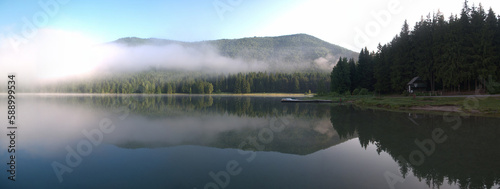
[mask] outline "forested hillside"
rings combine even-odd
[[[203,63],[204,58],[208,58],[215,62],[219,56],[240,60],[238,63],[245,62],[258,62],[269,65],[266,70],[258,71],[227,72],[208,68],[203,68],[187,70],[182,68],[188,64],[182,61],[187,59],[165,59],[176,61],[168,64],[178,64],[176,68],[155,67],[145,63],[146,55],[140,54],[139,58],[133,60],[132,64],[142,65],[141,69],[119,69],[125,65],[130,67],[130,60],[125,64],[118,61],[115,68],[91,78],[68,80],[38,88],[35,92],[95,93],[113,93],[170,94],[176,93],[191,94],[234,93],[309,93],[326,92],[330,90],[330,81],[329,72],[339,56],[358,58],[356,53],[305,34],[292,35],[275,37],[258,37],[238,39],[224,39],[212,41],[194,42],[183,42],[161,39],[123,38],[109,43],[113,45],[119,44],[120,48],[131,49],[130,53],[135,53],[134,48],[148,47],[138,52],[164,47],[168,50],[169,45],[180,46],[184,55],[191,56],[204,55],[198,58],[201,66],[210,66]],[[207,49],[216,48],[217,58],[209,57],[204,57]],[[184,56],[170,52],[169,56]],[[156,51],[152,53],[162,53],[166,51]],[[144,69],[144,65],[150,66]]]
[[[298,63],[311,62],[316,59],[321,57],[325,57],[329,54],[336,57],[357,57],[357,53],[336,45],[331,44],[312,36],[304,34],[298,34],[294,35],[291,35],[275,37],[260,37],[236,39],[232,40],[224,39],[209,42],[219,48],[222,54],[231,57],[241,57],[247,59],[255,59],[263,61],[278,62],[283,61],[285,67],[287,63]]]
[[[336,45],[324,41],[312,36],[304,34],[291,35],[274,37],[256,37],[237,39],[225,39],[197,42],[184,42],[153,38],[145,39],[132,37],[119,39],[113,42],[115,44],[123,44],[130,47],[136,47],[145,45],[164,46],[174,44],[192,48],[205,48],[207,45],[215,48],[221,56],[240,59],[247,61],[257,61],[269,65],[269,71],[289,72],[320,71],[329,71],[339,57],[344,57],[357,58],[357,53]]]
[[[409,25],[405,22],[400,33],[389,44],[379,45],[377,52],[369,53],[367,49],[361,51],[359,63],[342,58],[332,72],[332,91],[341,93],[358,88],[365,88],[382,93],[401,93],[406,89],[406,85],[413,77],[418,76],[428,83],[428,90],[457,91],[484,89],[490,93],[500,92],[500,86],[498,82],[500,78],[500,17],[490,8],[487,12],[481,5],[470,7],[466,1],[460,15],[451,15],[448,19],[440,12],[422,18],[411,30]]]

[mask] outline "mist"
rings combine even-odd
[[[15,74],[18,81],[26,86],[67,79],[95,77],[103,73],[129,72],[142,71],[153,68],[180,71],[197,71],[221,73],[230,73],[254,71],[264,71],[269,67],[265,62],[251,61],[221,56],[215,47],[206,44],[195,47],[187,47],[177,44],[173,44],[161,46],[155,45],[130,46],[114,43],[103,43],[76,32],[48,29],[40,29],[37,34],[26,43],[21,43],[15,49],[12,45],[12,39],[2,39],[0,49],[1,81],[5,81],[8,74]]]
[[[172,44],[161,46],[152,45],[134,46],[133,47],[117,44],[108,44],[103,47],[111,50],[115,55],[109,60],[99,66],[97,70],[114,71],[139,71],[151,68],[187,71],[197,71],[223,73],[229,73],[255,71],[265,71],[269,66],[263,62],[253,61],[245,61],[241,59],[237,59],[222,56],[215,47],[207,44],[195,47],[187,47],[177,44]]]
[[[336,60],[338,60],[338,57],[331,55],[333,54],[328,53],[325,57],[320,57],[314,60],[315,66],[319,67],[320,69],[327,70],[332,70],[335,65],[337,64]]]
[[[167,70],[177,72],[196,72],[222,74],[245,72],[257,72],[261,71],[276,72],[292,72],[308,70],[319,71],[330,71],[337,62],[338,57],[330,53],[318,58],[309,60],[297,57],[311,56],[297,53],[296,49],[303,50],[307,47],[290,47],[295,49],[267,49],[265,56],[272,57],[267,60],[262,60],[261,52],[247,49],[239,50],[231,56],[222,53],[209,42],[183,43],[148,43],[140,45],[120,42],[103,42],[77,32],[51,29],[42,29],[25,43],[20,43],[15,49],[12,45],[12,39],[0,39],[0,75],[0,82],[5,83],[8,74],[15,74],[17,83],[21,84],[20,89],[31,89],[50,84],[73,80],[85,80],[116,74],[138,72],[154,69],[159,70]]]

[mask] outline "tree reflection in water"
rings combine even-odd
[[[387,152],[398,163],[403,176],[407,176],[410,171],[420,179],[425,180],[429,187],[439,187],[447,180],[450,184],[455,183],[462,188],[492,188],[492,186],[500,184],[500,152],[499,148],[500,142],[500,119],[496,118],[478,117],[461,118],[461,126],[456,130],[452,128],[457,122],[447,122],[443,120],[443,115],[426,115],[420,114],[410,117],[406,114],[362,109],[351,106],[333,106],[330,111],[332,125],[341,137],[349,136],[357,132],[361,146],[366,148],[368,144],[374,144],[379,152]],[[436,143],[433,152],[425,155],[423,159],[413,158],[423,162],[419,165],[408,160],[414,151],[424,151],[414,142],[417,140],[422,141],[426,139],[432,139],[432,133],[437,127],[444,131],[443,137],[447,137],[443,143]]]

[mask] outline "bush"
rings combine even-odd
[[[339,97],[340,95],[340,94],[336,92],[332,92],[331,91],[330,96],[335,97]]]
[[[318,91],[317,94],[317,96],[325,96],[328,94],[326,92],[322,91]]]
[[[362,88],[359,93],[359,95],[369,95],[369,93],[368,89],[364,88]]]
[[[417,96],[427,96],[426,93],[422,92],[415,92],[414,94]]]
[[[359,95],[360,89],[358,88],[356,89],[352,92],[352,95]]]
[[[402,93],[402,96],[408,96],[411,94],[406,90],[405,89]]]
[[[351,95],[350,91],[346,91],[343,95],[344,96],[351,96]]]
[[[500,92],[500,86],[496,85],[490,85],[486,87],[488,94],[499,94]]]

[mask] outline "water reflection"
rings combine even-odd
[[[43,185],[52,188],[89,188],[94,186],[128,188],[204,188],[205,184],[213,181],[208,172],[223,170],[228,162],[234,160],[239,162],[243,170],[240,176],[232,178],[229,188],[388,188],[389,185],[383,175],[388,171],[405,177],[405,182],[396,184],[396,188],[421,188],[436,186],[442,188],[491,188],[499,183],[499,139],[495,138],[500,134],[499,119],[471,117],[461,119],[460,127],[454,131],[455,122],[445,122],[442,116],[420,114],[416,115],[359,109],[348,105],[280,103],[279,98],[215,96],[181,96],[164,95],[152,96],[130,95],[19,95],[20,164],[24,164],[19,171],[28,182],[11,183],[6,187],[31,188]],[[64,162],[67,153],[66,146],[75,148],[80,141],[89,139],[81,132],[97,129],[102,119],[110,119],[116,127],[113,132],[103,135],[103,140],[73,173],[65,175],[65,182],[59,183],[50,165],[53,161]],[[435,128],[440,128],[447,137],[444,142],[437,144],[428,156],[414,141],[431,139]],[[424,154],[423,159],[410,158],[416,150]],[[5,96],[0,96],[0,111],[5,111]],[[6,158],[6,146],[1,145],[0,157]],[[123,110],[127,110],[126,119],[120,119],[124,114]],[[5,137],[0,137],[3,144],[8,142]],[[246,161],[252,155],[256,157],[250,162]]]
[[[65,145],[74,141],[83,139],[82,132],[98,129],[99,121],[105,118],[111,119],[116,125],[116,129],[104,138],[104,142],[124,148],[155,148],[184,145],[196,145],[220,148],[239,148],[242,142],[251,136],[258,136],[263,128],[268,128],[278,120],[286,120],[288,129],[281,130],[279,135],[272,135],[273,143],[260,150],[303,155],[324,149],[347,140],[353,137],[341,139],[332,127],[328,119],[330,109],[327,105],[321,106],[302,104],[281,104],[278,98],[265,98],[210,96],[145,96],[85,95],[77,96],[55,95],[35,95],[21,97],[19,110],[22,124],[21,130],[26,138],[25,144],[39,147],[28,150],[44,149],[39,152],[48,154],[51,150],[64,149]],[[126,121],[119,121],[121,107],[129,111]],[[307,140],[312,138],[316,140]]]
[[[358,133],[360,145],[365,148],[370,144],[374,144],[377,148],[377,152],[386,152],[399,164],[401,174],[407,176],[411,172],[420,179],[425,180],[429,187],[439,187],[446,182],[458,184],[462,188],[491,188],[500,183],[500,152],[499,148],[500,142],[499,118],[472,117],[468,118],[461,117],[459,121],[449,117],[443,118],[443,115],[416,115],[407,116],[401,113],[393,113],[381,111],[365,110],[349,106],[331,107],[331,121],[335,129],[341,137]],[[432,136],[442,133],[441,137],[436,138]]]

